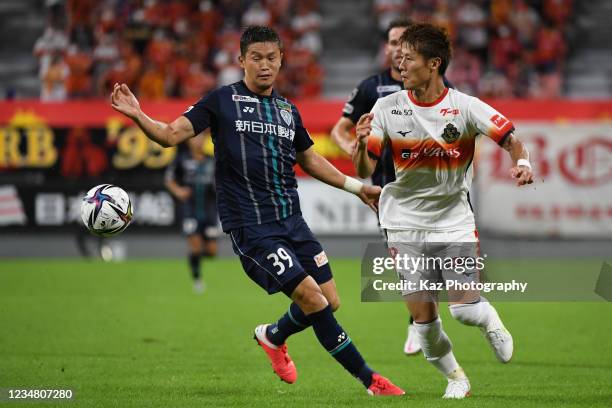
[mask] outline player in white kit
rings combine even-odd
[[[524,144],[515,137],[513,123],[481,100],[445,86],[442,79],[451,57],[450,41],[445,31],[430,24],[420,23],[408,27],[400,39],[402,50],[401,75],[405,89],[378,100],[370,113],[362,116],[356,126],[358,146],[353,156],[355,166],[360,177],[368,177],[373,170],[384,144],[389,144],[392,150],[397,180],[385,186],[380,198],[379,207],[380,225],[386,230],[389,247],[400,254],[415,257],[477,257],[478,237],[469,197],[475,144],[479,134],[489,137],[510,153],[514,165],[511,174],[519,186],[534,182],[528,152]],[[417,287],[402,292],[413,317],[424,356],[447,377],[448,382],[444,398],[463,398],[471,394],[469,380],[453,355],[451,342],[443,329],[438,314],[436,292]],[[449,292],[450,314],[463,324],[480,327],[500,362],[508,362],[512,356],[514,340],[503,324],[494,307],[475,290]],[[461,273],[439,267],[419,267],[397,272],[407,281],[423,280],[437,282],[453,279],[460,282],[478,280],[477,270]]]

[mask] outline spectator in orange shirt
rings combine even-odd
[[[140,80],[138,86],[138,91],[140,99],[147,100],[162,100],[166,98],[165,82],[163,73],[158,70],[157,67],[152,64],[148,64],[143,75]]]
[[[69,98],[79,98],[91,96],[92,90],[92,81],[91,70],[93,61],[91,55],[78,47],[78,46],[74,44],[69,47],[65,59],[69,69],[69,74],[66,85]]]
[[[125,75],[126,79],[125,83],[129,86],[134,86],[137,82],[140,75],[142,71],[143,66],[143,62],[141,56],[137,54],[132,43],[128,41],[124,41],[119,45],[120,57],[125,64]]]
[[[494,27],[505,24],[509,22],[513,6],[512,0],[492,0],[490,8],[491,16],[491,25]]]
[[[148,60],[156,64],[161,68],[170,62],[173,56],[174,42],[170,39],[165,31],[161,29],[157,29],[154,34],[146,49],[146,56]]]

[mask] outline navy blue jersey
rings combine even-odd
[[[213,158],[208,156],[201,160],[195,159],[188,150],[180,150],[175,159],[166,170],[165,179],[174,181],[181,186],[189,187],[192,192],[191,197],[183,203],[183,216],[193,218],[201,221],[208,220],[216,223],[217,215],[215,184],[214,176],[215,174],[215,163]]]
[[[296,152],[306,151],[313,143],[303,124],[298,110],[290,101],[273,91],[272,96],[263,96],[251,92],[244,82],[240,81],[231,85],[221,87],[201,99],[183,114],[192,124],[196,134],[210,127],[215,149],[216,169],[215,174],[218,208],[223,230],[227,232],[236,228],[282,220],[292,215],[301,214],[297,189],[297,182],[293,168],[296,163]]]
[[[403,83],[392,78],[390,68],[380,73],[369,77],[362,81],[352,92],[343,109],[343,116],[350,119],[355,125],[363,114],[370,112],[374,105],[378,99],[401,90],[403,90]],[[389,183],[395,181],[395,171],[391,149],[385,146],[378,161],[377,165],[371,177],[373,184],[383,187]],[[452,87],[445,77],[444,82],[447,87]]]

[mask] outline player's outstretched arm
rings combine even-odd
[[[354,152],[356,145],[356,140],[350,132],[354,125],[353,121],[346,117],[341,117],[334,126],[331,132],[331,137],[334,142],[339,146],[341,150],[350,156],[352,156]]]
[[[111,94],[111,104],[112,108],[133,120],[149,138],[164,147],[174,146],[182,142],[195,135],[193,127],[189,120],[181,116],[171,123],[167,124],[153,119],[149,117],[141,110],[140,105],[137,99],[126,84],[120,84],[116,83]]]
[[[367,149],[367,141],[372,129],[371,123],[374,116],[374,113],[368,113],[361,116],[356,126],[357,145],[352,157],[353,163],[358,175],[363,178],[369,177],[374,171],[377,162],[369,157]]]
[[[372,186],[366,185],[359,181],[342,173],[322,156],[315,151],[313,146],[304,151],[297,153],[297,161],[302,169],[311,176],[325,183],[352,193],[356,195],[366,204],[376,212],[378,199],[380,195],[381,189],[379,186]]]
[[[525,145],[512,133],[505,139],[501,147],[508,151],[515,166],[512,167],[510,171],[511,175],[516,181],[518,186],[520,186],[533,183],[533,175],[529,159],[529,153]]]

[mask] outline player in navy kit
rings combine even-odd
[[[189,249],[189,263],[196,293],[201,293],[204,289],[204,285],[201,275],[201,258],[215,256],[217,251],[218,223],[214,177],[215,162],[213,158],[204,154],[202,143],[204,137],[200,136],[187,141],[187,149],[180,149],[173,163],[166,169],[165,180],[166,187],[176,199],[180,202],[182,219],[182,229],[187,238]]]
[[[272,89],[281,64],[282,48],[278,34],[268,27],[254,26],[246,29],[240,38],[241,53],[239,61],[245,73],[244,80],[218,89],[200,100],[169,125],[152,119],[143,113],[136,98],[125,84],[116,84],[111,97],[113,108],[131,118],[150,138],[163,146],[173,146],[210,128],[215,146],[217,199],[223,231],[230,235],[234,249],[249,277],[270,294],[281,291],[293,300],[287,312],[274,324],[256,326],[255,337],[268,356],[277,375],[286,382],[293,383],[297,378],[297,370],[287,351],[285,340],[291,335],[311,326],[322,346],[348,371],[362,382],[370,395],[403,395],[404,391],[370,369],[347,334],[338,323],[332,312],[340,305],[326,254],[302,218],[293,165],[297,162],[310,175],[330,185],[350,191],[372,208],[380,193],[380,187],[368,186],[341,173],[314,150],[312,141],[295,106]]]

